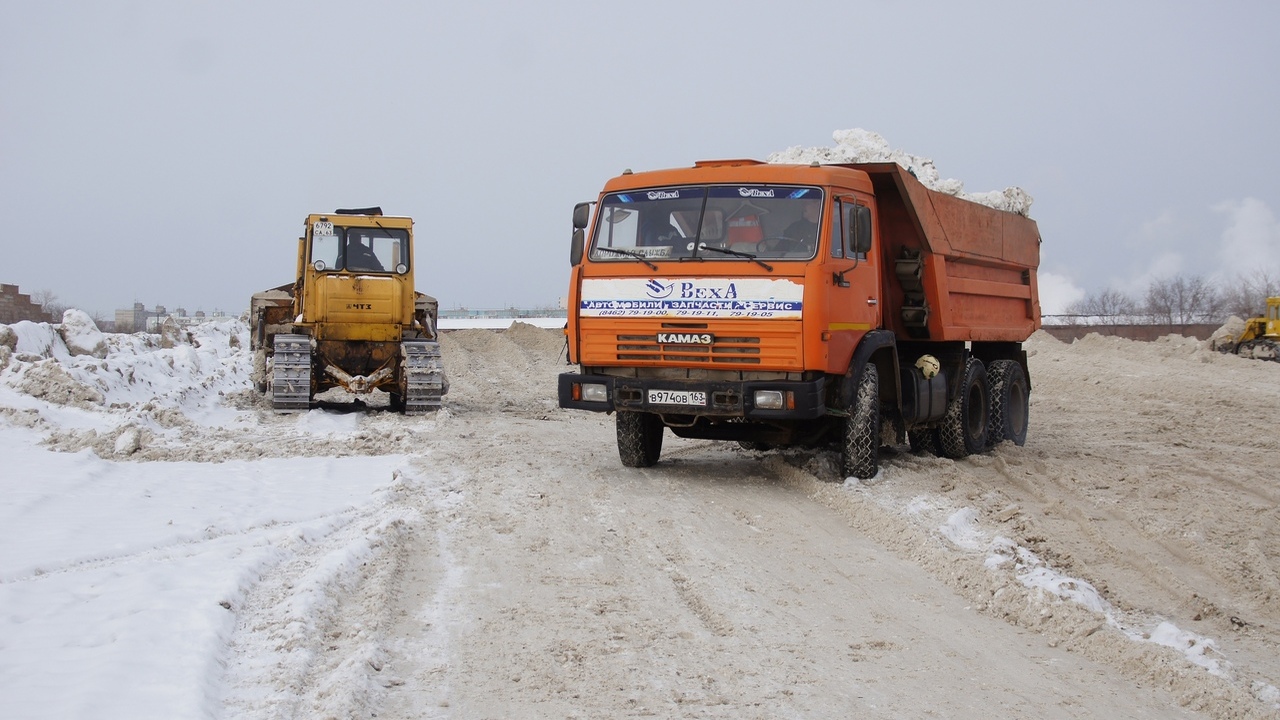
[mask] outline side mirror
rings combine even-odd
[[[584,229],[588,226],[589,216],[590,202],[583,202],[575,205],[573,213],[573,229]]]
[[[869,252],[872,242],[871,211],[868,206],[856,205],[853,231],[854,235],[852,246],[856,253],[864,255]]]
[[[573,233],[571,242],[570,257],[571,265],[576,266],[581,262],[584,250],[585,233],[583,228],[576,228]]]

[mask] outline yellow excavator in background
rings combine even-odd
[[[1244,330],[1238,336],[1219,339],[1213,347],[1223,352],[1231,352],[1244,357],[1276,361],[1280,361],[1280,297],[1269,297],[1266,301],[1267,306],[1265,316],[1250,318],[1244,322]]]

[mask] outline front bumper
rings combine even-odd
[[[619,411],[636,411],[670,415],[726,418],[771,419],[814,419],[826,414],[824,378],[806,381],[715,381],[620,377],[571,373],[559,375],[558,396],[560,407],[604,412]],[[649,390],[704,393],[706,401],[703,405],[669,404],[651,403]],[[758,392],[782,394],[782,407],[778,409],[758,408],[755,400]],[[585,400],[583,389],[586,385],[604,386],[604,397],[600,400]]]

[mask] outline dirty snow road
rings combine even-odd
[[[897,452],[873,482],[839,482],[831,452],[751,453],[734,445],[667,439],[661,463],[644,471],[618,463],[612,418],[555,408],[553,391],[563,340],[558,333],[519,324],[505,332],[457,331],[442,340],[452,389],[443,412],[426,418],[328,408],[275,417],[248,388],[248,359],[234,327],[170,350],[119,338],[104,360],[71,358],[57,348],[13,353],[0,361],[0,430],[38,434],[59,468],[12,486],[30,497],[4,513],[5,522],[48,538],[0,539],[0,598],[16,609],[0,622],[0,692],[40,707],[23,689],[44,678],[27,659],[33,652],[108,695],[103,665],[169,673],[184,701],[167,706],[134,687],[117,695],[120,717],[266,718],[361,717],[397,718],[618,717],[1280,718],[1279,522],[1274,458],[1280,455],[1280,366],[1211,354],[1187,339],[1134,343],[1095,337],[1068,346],[1038,334],[1031,343],[1032,421],[1029,443],[958,462]],[[59,535],[54,523],[81,492],[105,482],[145,489],[113,511],[156,521],[152,536],[130,540],[141,552],[81,562],[83,528]],[[154,590],[108,608],[111,630],[84,644],[68,634],[95,615],[43,616],[33,610],[59,588],[136,586],[140,571]],[[156,647],[149,662],[128,642],[130,623],[155,623],[156,602],[192,614],[202,640]],[[209,521],[195,479],[231,500]],[[27,348],[58,343],[25,326]],[[48,462],[8,441],[22,463]],[[153,508],[164,496],[191,517]],[[74,653],[54,648],[54,627]]]
[[[945,585],[851,528],[847,518],[811,497],[814,481],[764,468],[754,458],[705,443],[682,443],[652,470],[621,470],[610,448],[613,424],[597,418],[522,419],[482,417],[445,425],[467,443],[429,458],[448,465],[462,497],[432,533],[416,537],[396,606],[387,672],[396,675],[380,716],[403,718],[600,717],[907,717],[928,713],[940,717],[1173,717],[1176,704],[1164,693],[1134,690],[1105,667],[1046,644],[1042,638],[975,611]]]

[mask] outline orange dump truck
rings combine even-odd
[[[838,445],[845,475],[869,479],[878,471],[880,445],[909,442],[912,448],[960,459],[1007,439],[1021,445],[1027,433],[1030,382],[1022,344],[1041,324],[1036,279],[1041,238],[1034,220],[930,190],[898,164],[778,165],[749,160],[699,161],[695,167],[623,174],[608,181],[596,202],[575,207],[567,329],[570,362],[580,367],[558,378],[561,407],[616,413],[618,450],[624,465],[644,468],[658,462],[665,428],[682,437],[737,441],[747,448]]]

